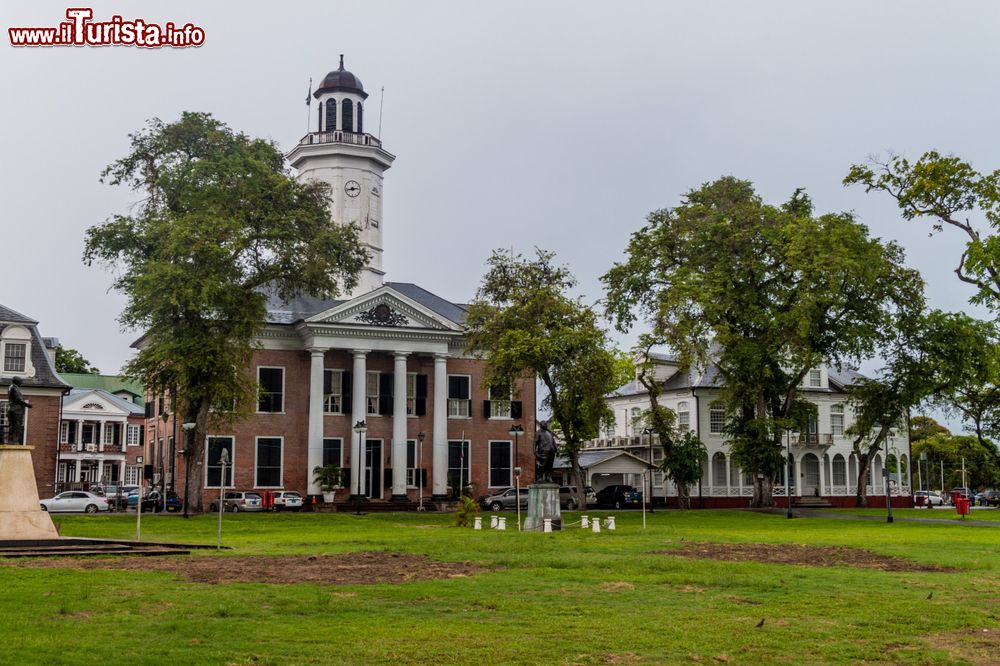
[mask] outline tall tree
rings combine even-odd
[[[728,176],[689,192],[679,207],[651,212],[646,225],[631,237],[625,260],[603,276],[608,288],[607,311],[619,329],[626,332],[640,317],[651,327],[651,341],[676,350],[683,371],[706,364],[710,355],[723,378],[722,399],[727,409],[729,442],[734,460],[754,479],[753,506],[772,506],[772,486],[780,465],[780,429],[797,427],[805,409],[800,390],[808,371],[823,363],[846,363],[871,355],[890,321],[893,309],[920,297],[922,284],[917,273],[903,267],[900,247],[870,238],[866,228],[846,213],[814,216],[810,199],[799,189],[783,206],[765,205],[749,183]]]
[[[484,358],[487,364],[486,384],[508,384],[513,377],[524,376],[533,382],[536,375],[547,391],[540,407],[552,413],[552,429],[561,439],[560,453],[569,459],[578,492],[579,506],[585,506],[585,483],[578,456],[584,441],[598,436],[603,423],[614,418],[605,400],[607,395],[627,381],[628,366],[614,350],[592,309],[568,294],[577,283],[568,270],[553,263],[554,253],[538,249],[532,259],[500,250],[493,252],[487,263],[487,269],[467,317],[467,346],[469,351]]]
[[[84,262],[100,262],[115,271],[114,287],[128,298],[119,320],[125,328],[144,331],[138,354],[126,365],[125,373],[143,382],[154,395],[169,392],[179,399],[174,412],[195,425],[184,448],[186,465],[201,460],[210,408],[223,405],[225,412],[213,412],[213,418],[236,417],[250,412],[257,396],[256,378],[247,374],[256,335],[265,323],[266,289],[285,299],[301,292],[335,295],[340,287],[352,288],[368,256],[359,243],[357,228],[331,223],[326,185],[299,181],[288,171],[282,153],[273,143],[235,132],[208,114],[187,112],[174,124],[152,119],[143,130],[130,135],[130,152],[104,169],[101,182],[128,187],[143,197],[131,214],[116,216],[87,230]],[[189,474],[186,491],[200,510],[203,474]]]
[[[92,366],[88,360],[82,356],[80,352],[72,348],[66,348],[61,345],[57,345],[55,352],[55,360],[56,372],[61,373],[78,373],[99,374],[101,370]]]
[[[932,230],[939,233],[946,226],[957,230],[968,239],[954,271],[959,279],[978,289],[971,301],[987,306],[996,313],[1000,313],[1000,222],[1000,170],[984,174],[977,171],[968,163],[954,156],[944,156],[935,151],[929,151],[912,163],[900,155],[891,155],[884,160],[872,159],[869,163],[853,165],[844,180],[845,184],[861,184],[869,191],[885,192],[895,199],[905,220],[928,218],[932,221]],[[972,222],[972,216],[980,216],[984,221]]]

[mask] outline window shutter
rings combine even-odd
[[[418,374],[416,377],[416,391],[415,398],[426,398],[428,389],[428,376],[425,374]]]
[[[393,411],[393,373],[379,373],[379,415],[391,415]]]
[[[353,385],[351,372],[346,371],[342,373],[342,412],[349,415],[352,411],[352,397]]]
[[[331,393],[332,383],[332,379],[333,371],[329,370],[324,370],[323,373],[324,380],[323,387],[323,391],[324,395],[328,395]]]
[[[341,475],[340,486],[347,488],[350,484],[350,479],[351,469],[348,465],[348,467],[341,467]]]
[[[522,401],[511,401],[510,406],[512,419],[522,419]]]
[[[391,489],[392,483],[392,469],[385,469],[383,476],[383,491],[386,487]]]
[[[153,401],[151,400],[146,402],[144,410],[144,417],[147,419],[152,418],[153,414]]]
[[[491,400],[483,400],[483,417],[487,419],[491,417]]]
[[[420,468],[421,485],[426,488],[428,484],[427,481],[427,468]]]

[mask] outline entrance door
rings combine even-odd
[[[819,463],[818,458],[813,454],[809,453],[803,456],[801,463],[802,467],[803,479],[802,497],[816,496],[819,492]]]
[[[374,498],[381,499],[383,492],[383,469],[384,465],[382,455],[382,440],[378,439],[367,439],[366,445],[364,491],[364,495],[370,498]]]

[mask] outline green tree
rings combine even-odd
[[[915,415],[910,420],[910,441],[912,446],[923,440],[933,435],[940,434],[950,435],[951,434],[949,429],[937,422],[937,420],[929,416],[923,415]]]
[[[579,464],[579,455],[583,442],[598,436],[602,425],[615,417],[606,403],[606,396],[628,380],[629,367],[613,348],[592,309],[567,294],[576,284],[568,269],[553,264],[554,253],[538,249],[532,259],[502,251],[494,251],[487,263],[488,268],[468,313],[466,338],[468,351],[484,358],[487,365],[486,385],[505,384],[520,376],[531,382],[537,376],[547,391],[540,407],[552,414],[552,430],[561,440],[560,453],[569,459],[578,492],[579,506],[585,506],[585,479]]]
[[[706,364],[711,356],[723,379],[722,400],[727,409],[729,444],[734,459],[754,480],[753,506],[772,506],[772,486],[780,465],[781,428],[795,428],[805,407],[800,390],[808,371],[823,363],[845,363],[869,356],[884,336],[893,311],[900,304],[920,298],[922,287],[918,274],[902,266],[902,251],[894,244],[884,245],[868,235],[867,229],[845,213],[814,216],[811,200],[799,189],[781,207],[764,204],[750,183],[726,176],[689,193],[679,207],[652,212],[645,226],[631,237],[625,262],[618,264],[602,278],[608,286],[607,311],[619,329],[626,332],[640,317],[651,327],[648,343],[661,344],[677,351],[682,371]]]
[[[61,345],[57,345],[55,352],[55,364],[57,373],[81,373],[100,374],[100,370],[92,366],[88,360],[84,358],[80,352],[71,348],[66,348]]]
[[[885,160],[873,159],[869,163],[853,165],[844,180],[844,184],[861,184],[869,191],[885,192],[895,199],[905,220],[927,218],[932,220],[932,230],[939,233],[946,226],[959,230],[968,240],[954,272],[960,280],[975,287],[978,291],[971,300],[988,307],[995,312],[1000,312],[1000,237],[995,232],[1000,230],[1000,171],[983,174],[959,158],[929,151],[912,163],[899,155],[891,155]],[[987,231],[972,221],[973,216],[983,217]]]
[[[914,459],[919,460],[922,454],[927,453],[928,484],[935,478],[941,483],[940,469],[944,470],[944,490],[958,486],[966,486],[973,489],[992,488],[1000,484],[1000,468],[992,457],[987,455],[979,439],[972,435],[954,435],[947,433],[936,433],[914,443],[912,449]]]
[[[287,169],[283,155],[273,143],[238,133],[205,113],[184,113],[179,121],[167,124],[155,118],[142,130],[130,135],[130,152],[104,169],[101,182],[126,186],[143,197],[131,214],[116,216],[87,230],[84,263],[100,262],[115,271],[114,287],[128,298],[119,320],[125,328],[144,331],[138,354],[125,367],[126,374],[143,382],[153,394],[171,393],[177,397],[176,413],[196,426],[184,447],[187,466],[202,458],[209,411],[213,406],[234,406],[230,419],[248,413],[256,401],[258,387],[247,371],[254,347],[254,338],[265,323],[267,290],[284,299],[299,293],[334,295],[340,287],[352,288],[367,258],[354,227],[331,223],[327,187],[317,182],[298,182]],[[185,493],[201,508],[202,474],[189,474]]]

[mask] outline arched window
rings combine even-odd
[[[326,115],[324,131],[330,132],[336,130],[337,103],[335,99],[332,98],[327,100],[325,114]]]
[[[725,486],[728,484],[727,477],[727,462],[725,456],[722,452],[717,452],[713,455],[712,462],[712,483],[716,486]]]
[[[690,414],[688,404],[686,401],[678,402],[677,409],[677,420],[678,430],[682,433],[690,430]]]
[[[832,481],[834,486],[846,486],[847,482],[846,463],[844,457],[840,454],[836,454],[832,461]]]
[[[352,99],[344,99],[341,105],[342,118],[341,127],[342,131],[349,132],[354,132],[354,112]]]
[[[363,110],[362,103],[358,101],[357,108],[357,133],[363,133]]]

